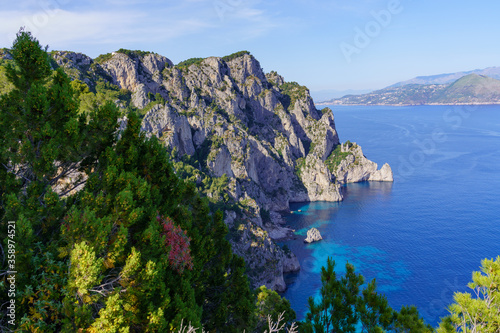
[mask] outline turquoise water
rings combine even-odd
[[[335,258],[337,271],[342,272],[347,261],[355,265],[357,271],[363,274],[367,280],[376,279],[379,291],[384,292],[393,308],[398,309],[403,305],[415,304],[427,321],[435,326],[447,312],[446,308],[452,301],[454,291],[466,291],[473,270],[478,270],[482,259],[500,256],[500,106],[351,107],[332,107],[341,142],[348,140],[361,144],[365,156],[381,165],[386,162],[390,163],[395,176],[395,183],[382,183],[378,182],[351,184],[344,187],[345,199],[339,203],[325,203],[295,204],[291,207],[295,212],[287,217],[288,222],[297,232],[297,239],[286,243],[298,257],[302,267],[299,273],[286,276],[289,287],[284,296],[289,299],[300,320],[306,314],[308,296],[317,296],[321,285],[319,273],[328,256]],[[307,246],[303,242],[306,231],[313,226],[319,229],[325,240]]]

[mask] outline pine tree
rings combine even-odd
[[[435,332],[431,325],[425,323],[423,319],[415,306],[403,306],[399,312],[394,312],[393,323],[391,328],[394,332],[403,333],[428,333]]]
[[[376,292],[376,282],[374,278],[362,292],[362,297],[360,297],[357,306],[357,308],[362,326],[363,332],[375,332],[385,330],[387,330],[392,322],[393,316],[393,310],[388,304],[386,297]]]
[[[321,296],[319,302],[315,302],[313,298],[309,298],[309,312],[306,317],[306,321],[299,326],[300,331],[305,333],[356,332],[358,327],[364,332],[372,333],[389,331],[396,332],[428,333],[432,331],[432,327],[424,322],[415,307],[402,307],[401,312],[396,312],[389,306],[386,297],[376,292],[376,282],[374,278],[364,289],[360,288],[364,280],[362,275],[356,274],[353,266],[347,262],[345,275],[339,279],[334,270],[334,261],[328,258],[326,268],[322,266],[321,277],[322,281]]]
[[[57,322],[61,315],[62,288],[64,284],[68,261],[59,259],[57,248],[60,237],[60,222],[68,207],[63,197],[67,195],[84,181],[83,177],[78,177],[65,188],[56,189],[62,180],[69,175],[84,175],[80,171],[88,170],[94,165],[100,152],[94,148],[94,137],[86,138],[87,120],[77,114],[77,107],[68,77],[60,70],[52,72],[47,52],[30,33],[20,29],[10,51],[15,65],[7,65],[7,76],[14,88],[0,98],[0,157],[1,235],[5,235],[7,221],[14,221],[16,225],[16,268],[17,272],[16,281],[18,305],[17,318],[22,318],[22,327],[29,326],[30,318],[37,318],[33,327],[47,331],[57,330]],[[114,118],[112,122],[97,124],[98,116],[89,125],[101,128],[99,140],[108,144],[113,141],[116,124],[117,112],[104,115],[98,112],[101,118]]]
[[[358,302],[358,295],[360,287],[363,283],[363,277],[354,272],[354,267],[348,263],[346,265],[346,274],[339,280],[334,270],[335,263],[332,259],[328,258],[326,268],[322,266],[321,275],[322,287],[320,291],[321,299],[317,304],[311,296],[309,299],[309,312],[306,318],[306,322],[301,329],[307,332],[355,332],[355,327],[359,319],[359,314],[355,311],[355,307]]]
[[[455,293],[454,298],[454,302],[449,308],[451,315],[443,319],[437,332],[441,333],[458,332],[500,332],[500,255],[495,260],[491,259],[483,259],[480,271],[473,272],[472,277],[472,282],[467,286],[474,291],[474,296],[470,293]]]
[[[284,323],[291,324],[295,320],[296,316],[295,311],[291,307],[290,302],[286,298],[282,298],[276,291],[268,289],[264,286],[260,286],[256,291],[257,298],[256,303],[257,318],[258,322],[257,327],[257,331],[262,332],[266,329],[268,329],[268,315],[275,324],[283,313],[282,320]]]

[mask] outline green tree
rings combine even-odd
[[[276,291],[268,289],[264,286],[262,286],[256,289],[256,295],[257,299],[256,301],[257,321],[258,319],[257,331],[263,332],[264,330],[268,328],[268,315],[274,323],[278,321],[279,316],[283,313],[283,322],[290,324],[295,320],[296,316],[295,311],[291,307],[290,302],[286,299],[281,297]]]
[[[359,315],[356,311],[356,305],[358,302],[358,296],[360,288],[364,280],[362,276],[354,272],[354,266],[348,263],[346,265],[346,275],[338,279],[335,270],[334,272],[335,263],[332,259],[328,258],[326,268],[322,266],[321,275],[322,286],[320,292],[321,298],[317,304],[311,296],[309,299],[309,312],[306,317],[306,324],[301,328],[305,331],[324,332],[354,332],[359,319]]]
[[[425,323],[423,319],[415,306],[402,306],[401,310],[398,312],[395,311],[393,317],[392,331],[396,332],[407,333],[430,333],[434,331],[431,325]]]
[[[484,259],[481,263],[481,271],[472,272],[472,282],[468,284],[468,287],[473,290],[473,294],[469,293],[455,293],[454,298],[454,302],[449,308],[450,316],[443,319],[437,331],[438,333],[459,332],[500,332],[500,255],[495,260],[491,259]]]
[[[48,55],[37,40],[28,32],[21,29],[16,36],[11,52],[14,64],[7,64],[6,75],[15,88],[0,97],[0,167],[1,236],[5,235],[7,221],[16,221],[16,248],[18,252],[16,260],[16,281],[18,304],[18,318],[22,318],[23,326],[30,318],[38,318],[36,326],[39,330],[55,330],[61,315],[62,290],[68,261],[59,259],[57,248],[60,240],[60,222],[69,207],[64,198],[84,182],[84,173],[94,167],[103,146],[113,144],[117,112],[113,108],[103,112],[95,111],[95,117],[89,122],[77,114],[77,106],[69,79],[61,70],[51,71]],[[62,181],[71,176],[74,181],[63,186]],[[96,135],[88,136],[89,131],[95,131]]]
[[[393,316],[393,310],[388,304],[386,297],[376,292],[376,282],[374,278],[362,292],[362,297],[359,298],[357,308],[362,326],[363,332],[383,332],[383,330],[387,330],[392,322]]]
[[[356,332],[359,328],[363,332],[373,333],[390,331],[395,332],[428,333],[433,331],[431,326],[424,323],[417,310],[414,306],[410,307],[403,306],[400,312],[394,311],[388,304],[386,297],[376,292],[376,281],[372,280],[364,289],[360,288],[364,280],[363,276],[355,273],[354,267],[350,264],[346,263],[346,274],[339,279],[334,270],[335,262],[328,257],[326,268],[322,266],[321,275],[322,285],[319,302],[315,302],[313,298],[309,298],[309,312],[306,317],[306,321],[299,326],[300,331],[309,333],[330,332]]]

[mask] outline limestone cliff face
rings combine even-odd
[[[191,155],[207,140],[219,139],[220,143],[210,154],[206,164],[213,176],[227,175],[236,179],[247,195],[256,201],[259,207],[273,211],[286,211],[290,201],[326,200],[337,201],[341,199],[338,187],[332,181],[332,175],[328,173],[324,161],[339,142],[331,112],[321,113],[315,107],[307,89],[296,85],[283,92],[284,80],[275,74],[268,79],[262,70],[258,61],[250,55],[246,54],[227,62],[215,57],[209,58],[185,68],[172,67],[165,70],[162,84],[167,93],[163,97],[169,101],[165,106],[151,109],[144,118],[143,129],[162,138],[170,145],[177,147],[180,153]],[[303,173],[296,171],[303,166],[296,163],[299,158],[306,159]],[[186,128],[185,123],[189,123],[190,129]]]
[[[163,79],[161,74],[164,69],[173,65],[172,62],[165,57],[155,54],[150,53],[145,55],[129,55],[122,53],[113,53],[111,59],[102,63],[102,68],[112,77],[112,83],[133,92],[132,98],[132,102],[136,107],[141,108],[145,107],[149,102],[147,95],[148,91],[154,94],[159,93],[162,88],[162,83]]]
[[[131,102],[139,109],[148,110],[143,117],[142,130],[157,137],[175,152],[174,159],[180,164],[188,160],[195,173],[193,180],[202,188],[206,179],[222,179],[226,182],[223,197],[228,206],[244,208],[225,211],[225,221],[229,228],[233,251],[245,259],[253,286],[265,285],[276,290],[285,290],[283,273],[300,269],[298,262],[294,255],[281,249],[273,240],[290,237],[294,231],[282,227],[283,221],[277,212],[289,211],[289,202],[316,201],[342,201],[340,184],[368,180],[392,180],[392,172],[387,164],[379,171],[377,165],[364,157],[360,147],[346,145],[339,156],[339,140],[332,111],[328,109],[317,110],[307,88],[294,83],[287,83],[277,72],[264,73],[258,61],[245,51],[228,57],[197,59],[174,66],[167,58],[155,54],[119,53],[109,55],[98,64],[85,56],[57,54],[56,61],[62,65],[97,73],[105,80],[132,92]],[[207,196],[213,197],[219,194],[208,191]]]

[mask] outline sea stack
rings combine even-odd
[[[319,231],[315,228],[311,228],[311,229],[307,231],[307,236],[305,240],[303,241],[306,243],[310,243],[322,240],[322,237]]]

